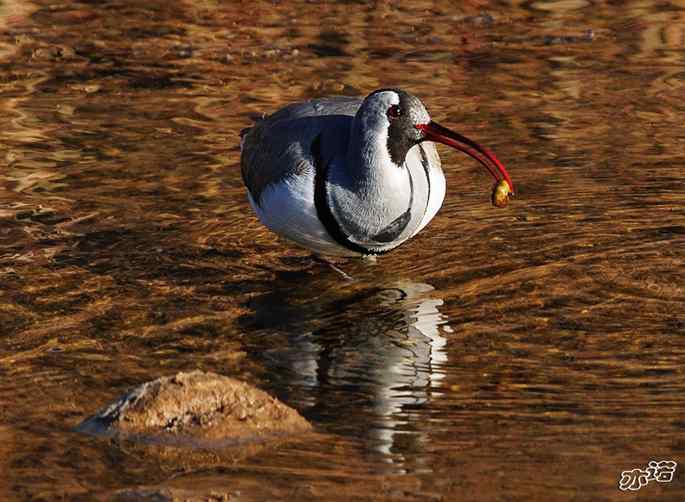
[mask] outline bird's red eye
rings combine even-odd
[[[401,115],[401,108],[397,105],[393,105],[388,108],[387,113],[388,118],[391,120],[398,119]]]

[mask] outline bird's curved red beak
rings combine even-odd
[[[441,143],[461,151],[474,158],[482,165],[486,168],[496,181],[504,180],[509,184],[511,195],[514,195],[514,185],[509,175],[503,165],[492,152],[470,139],[462,135],[444,127],[433,121],[428,123],[416,125],[416,128],[422,131],[426,140]]]

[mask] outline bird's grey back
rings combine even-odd
[[[269,116],[260,120],[253,127],[241,132],[242,140],[241,171],[243,179],[254,200],[258,203],[262,191],[268,186],[312,167],[313,160],[311,148],[312,144],[317,137],[322,137],[323,142],[336,142],[344,144],[349,133],[349,129],[352,119],[361,105],[363,98],[340,96],[333,96],[289,105]]]
[[[287,120],[308,117],[312,117],[324,115],[341,115],[354,116],[363,102],[363,98],[358,97],[338,96],[327,97],[309,100],[304,102],[294,103],[284,107],[258,123],[260,125],[267,123],[274,123],[283,120]]]

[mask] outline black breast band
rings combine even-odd
[[[344,232],[335,218],[330,208],[326,186],[329,165],[324,163],[321,153],[321,146],[320,135],[313,141],[311,149],[314,161],[315,173],[315,181],[314,200],[317,216],[330,236],[340,245],[355,252],[365,255],[378,255],[386,253],[391,250],[373,250],[360,245],[350,240],[349,236]],[[411,177],[411,173],[407,170],[410,180],[411,194],[409,208],[373,238],[380,242],[391,242],[398,237],[408,224],[411,219],[411,207],[413,199],[413,181]]]

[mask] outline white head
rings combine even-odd
[[[388,154],[393,163],[399,166],[403,164],[407,153],[409,149],[423,140],[423,134],[417,125],[430,123],[431,119],[423,103],[413,95],[399,89],[380,89],[367,96],[357,113],[356,118],[364,133],[379,139],[385,140]]]

